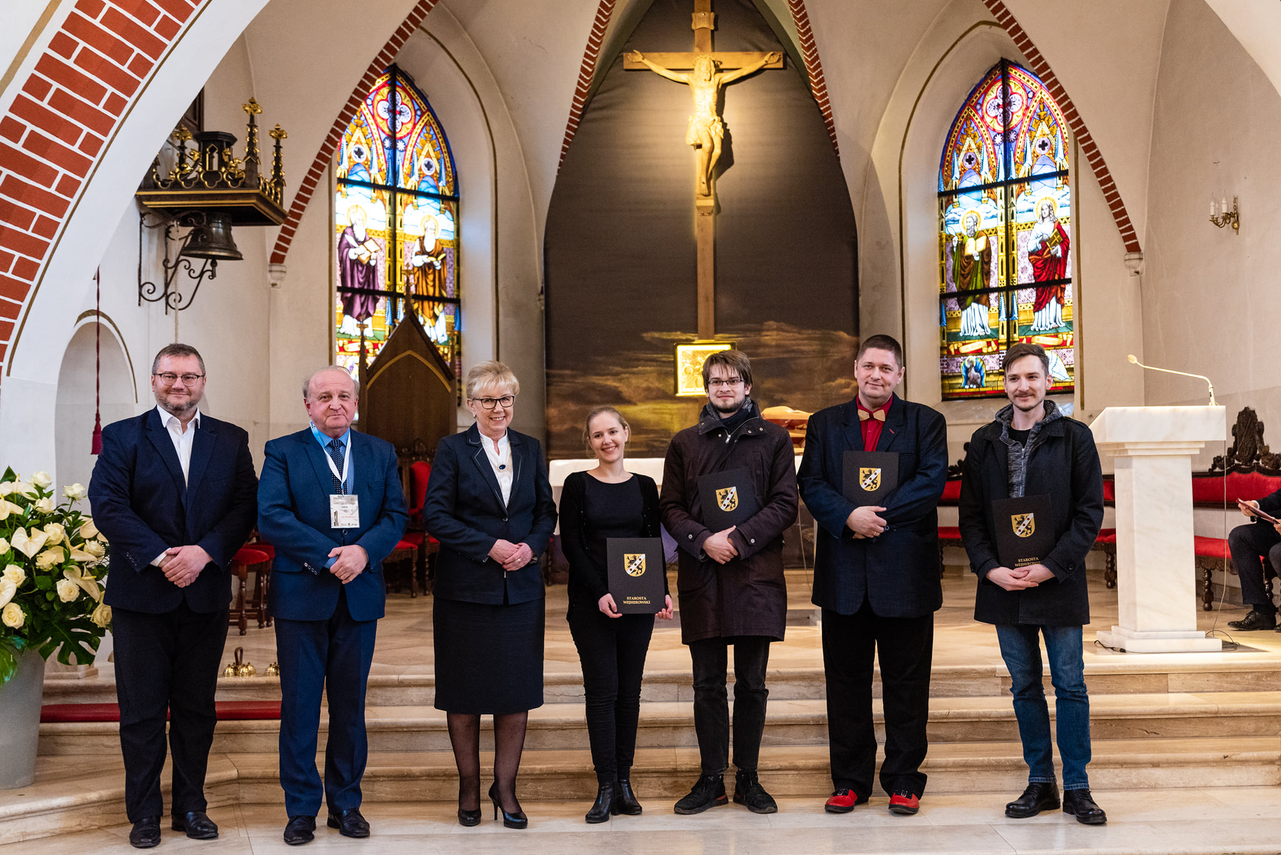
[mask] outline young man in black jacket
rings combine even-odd
[[[1044,636],[1056,698],[1057,740],[1064,767],[1063,810],[1088,826],[1106,823],[1106,815],[1091,798],[1086,767],[1090,759],[1089,702],[1083,674],[1082,629],[1089,619],[1085,557],[1098,533],[1103,517],[1102,476],[1098,454],[1089,427],[1064,415],[1045,397],[1049,387],[1048,358],[1042,346],[1020,343],[1009,348],[1004,360],[1005,388],[1011,404],[998,412],[994,421],[974,432],[966,460],[959,504],[959,525],[972,568],[979,578],[974,618],[996,626],[1002,654],[1012,679],[1013,700],[1030,781],[1021,797],[1006,805],[1006,816],[1023,819],[1060,806],[1052,755],[1048,710],[1043,687],[1039,636]],[[1048,495],[1051,519],[1035,519],[1035,525],[1053,527],[1053,546],[1040,562],[1017,568],[1004,567],[997,554],[997,526],[1011,526],[1012,517],[995,518],[993,500]]]

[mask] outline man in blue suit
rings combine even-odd
[[[292,846],[312,841],[323,787],[315,764],[322,692],[327,694],[329,713],[323,792],[328,809],[328,825],[348,837],[367,838],[370,827],[360,812],[361,782],[368,754],[363,704],[374,650],[377,620],[384,615],[385,595],[382,562],[398,543],[407,523],[407,504],[399,478],[394,448],[386,441],[350,430],[359,395],[355,380],[341,367],[331,366],[314,373],[303,386],[303,400],[312,424],[308,429],[267,442],[259,494],[259,531],[276,548],[268,608],[274,617],[281,678],[280,778],[289,818],[283,840]]]
[[[88,491],[96,526],[111,542],[110,579],[104,601],[112,607],[116,683],[120,715],[120,736],[126,776],[126,812],[133,825],[129,842],[138,849],[158,846],[163,805],[159,779],[165,759],[166,717],[170,719],[169,740],[172,751],[172,827],[195,839],[216,839],[219,829],[207,816],[203,787],[216,718],[215,703],[216,682],[228,628],[231,562],[252,529],[256,511],[256,479],[245,430],[201,413],[198,406],[205,387],[205,366],[197,350],[177,342],[162,349],[153,360],[151,387],[158,406],[138,416],[107,425]]]
[[[872,713],[873,654],[880,660],[887,744],[879,782],[890,798],[889,811],[900,816],[916,814],[927,776],[918,769],[925,758],[934,613],[942,604],[937,544],[937,504],[943,491],[947,467],[946,426],[943,416],[929,407],[905,401],[893,394],[905,373],[901,345],[890,336],[876,335],[862,341],[856,360],[857,397],[853,401],[817,412],[808,422],[805,451],[798,475],[800,494],[819,525],[812,601],[823,609],[823,637],[831,766],[835,791],[825,806],[828,812],[845,813],[869,799],[877,750]],[[897,486],[881,506],[857,506],[844,495],[844,454],[849,450],[897,453]]]

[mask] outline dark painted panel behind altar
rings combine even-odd
[[[545,244],[548,452],[554,458],[585,456],[580,434],[587,409],[606,404],[617,406],[632,423],[631,456],[662,456],[672,433],[695,422],[702,400],[673,396],[673,343],[696,337],[696,249],[694,233],[694,152],[684,141],[692,106],[689,88],[647,71],[625,71],[619,54],[589,104],[555,185],[548,216]],[[764,406],[784,405],[811,412],[852,397],[858,297],[855,221],[844,176],[803,73],[789,59],[784,70],[766,70],[727,86],[722,95],[725,141],[716,186],[720,207],[716,225],[716,330],[753,358],[754,399]],[[625,50],[692,51],[691,0],[656,0],[628,39]],[[715,0],[717,51],[781,51],[777,37],[749,0]]]

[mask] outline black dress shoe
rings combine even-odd
[[[602,823],[608,821],[612,814],[616,813],[614,806],[616,784],[613,782],[599,783],[597,796],[594,803],[585,816],[585,821],[590,824]]]
[[[1277,628],[1276,616],[1253,610],[1244,619],[1229,622],[1228,627],[1244,631],[1272,630]]]
[[[459,808],[457,812],[457,816],[459,824],[465,827],[474,827],[480,824],[481,818],[481,812],[479,808],[470,810]]]
[[[340,835],[347,837],[361,839],[369,837],[371,828],[357,807],[347,810],[339,811],[329,810],[327,824],[329,828],[339,829]]]
[[[614,797],[613,810],[614,815],[624,815],[633,816],[640,815],[643,810],[632,789],[629,779],[621,778],[618,782]]]
[[[174,831],[185,832],[189,838],[199,840],[214,839],[218,837],[218,826],[202,811],[190,811],[180,815],[173,815],[172,820],[172,827]]]
[[[1088,789],[1073,789],[1064,791],[1063,804],[1063,812],[1075,816],[1078,822],[1089,825],[1100,825],[1105,824],[1107,820],[1105,812],[1095,803]]]
[[[301,845],[311,842],[314,838],[314,833],[316,825],[314,817],[298,815],[290,817],[283,835],[284,842],[289,845]]]
[[[514,812],[508,812],[501,804],[498,794],[496,781],[489,788],[488,794],[494,806],[495,821],[501,812],[504,827],[515,829],[525,829],[528,825],[528,818],[518,805]]]
[[[1005,808],[1005,816],[1013,818],[1026,818],[1034,816],[1043,810],[1057,809],[1060,805],[1059,793],[1056,783],[1033,782],[1029,784],[1021,796],[1017,799],[1007,804]]]
[[[143,817],[134,823],[129,836],[129,843],[136,848],[153,848],[161,842],[160,816]]]

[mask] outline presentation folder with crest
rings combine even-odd
[[[747,469],[739,468],[722,472],[711,473],[697,478],[703,513],[703,524],[714,533],[739,525],[757,513],[758,509],[755,495]]]
[[[608,587],[620,614],[654,614],[664,608],[664,590],[665,558],[662,538],[607,538],[607,573]]]
[[[898,454],[893,452],[874,452],[847,450],[843,459],[843,495],[858,507],[869,506],[885,506],[885,500],[897,486],[898,466]]]
[[[1002,565],[1009,568],[1018,568],[1041,563],[1055,546],[1054,531],[1049,494],[994,500],[992,506],[996,532],[998,557]]]

